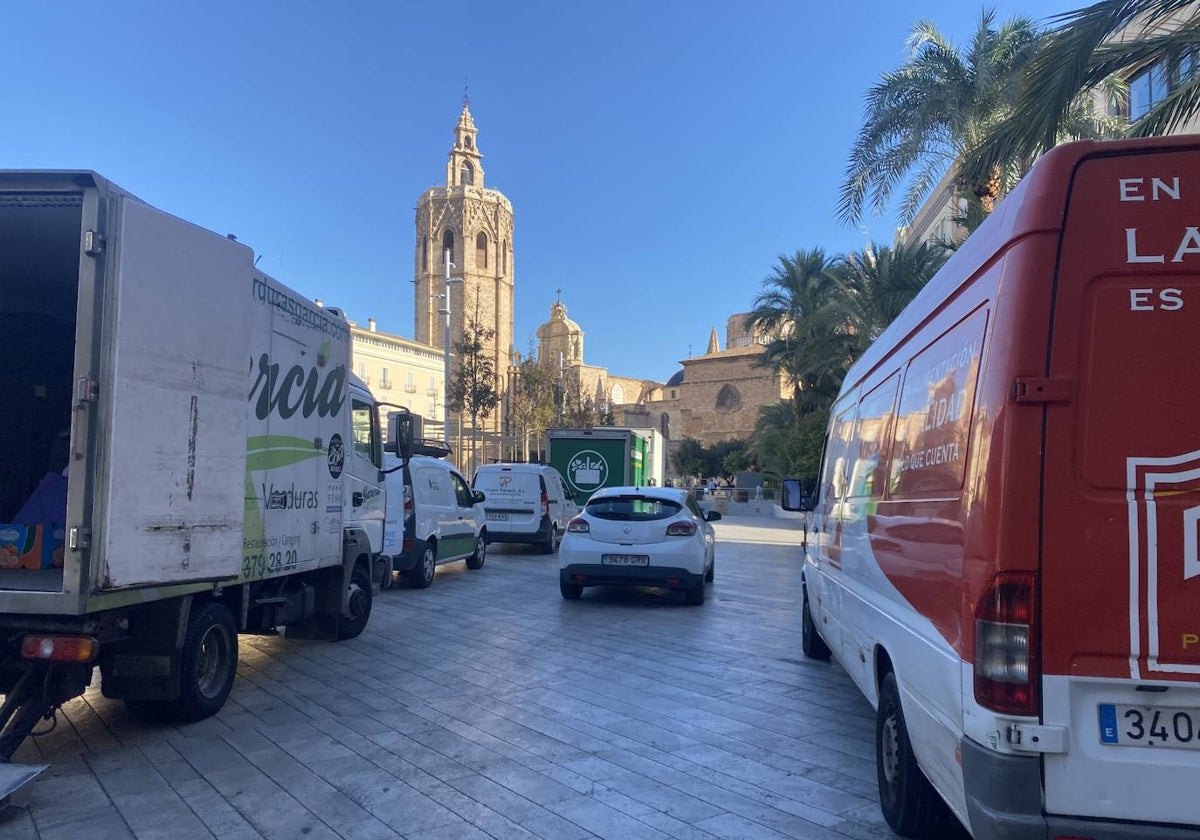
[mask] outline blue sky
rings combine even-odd
[[[620,375],[667,380],[686,356],[704,353],[712,326],[722,338],[727,315],[749,309],[779,255],[818,245],[835,254],[892,238],[894,218],[869,217],[866,231],[844,227],[834,218],[838,189],[868,87],[905,59],[905,39],[916,19],[928,18],[958,44],[965,44],[984,7],[959,0],[812,2],[801,0],[606,2],[439,2],[216,0],[197,3],[56,0],[8,5],[0,65],[4,86],[0,168],[93,168],[160,209],[237,238],[261,254],[260,267],[306,295],[343,307],[360,324],[373,316],[381,329],[412,338],[414,207],[423,190],[442,183],[467,76],[487,186],[504,191],[515,207],[516,349],[526,350],[560,289],[570,316],[585,329],[585,361]],[[1002,0],[991,5],[1001,19],[1022,13],[1037,19],[1084,5],[1076,0]]]

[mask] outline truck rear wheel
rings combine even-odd
[[[198,721],[214,714],[222,708],[230,693],[235,678],[238,653],[237,627],[231,611],[221,603],[207,603],[193,610],[189,617],[187,630],[180,654],[180,691],[178,699],[171,701],[126,700],[126,706],[134,713],[143,717],[180,722]]]
[[[349,585],[348,615],[342,615],[339,622],[337,639],[344,640],[354,638],[361,634],[368,623],[373,603],[373,589],[370,575],[363,563],[356,563],[353,568]]]

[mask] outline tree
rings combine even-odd
[[[1200,77],[1196,72],[1196,48],[1200,38],[1200,9],[1190,0],[1101,0],[1089,6],[1051,18],[1055,24],[1021,74],[1013,106],[1005,118],[993,126],[986,141],[965,156],[963,171],[974,177],[1008,159],[1032,159],[1066,139],[1091,136],[1082,132],[1090,124],[1097,125],[1097,136],[1152,136],[1174,132],[1200,112]],[[1169,93],[1142,114],[1134,114],[1131,126],[1096,110],[1097,99],[1124,101],[1127,82],[1139,71],[1149,69],[1161,73]]]
[[[538,363],[534,353],[530,351],[518,366],[513,388],[510,397],[510,414],[515,432],[520,435],[522,458],[527,462],[530,457],[530,437],[539,440],[554,422],[556,414],[554,383],[550,370]]]
[[[836,265],[836,274],[843,288],[846,313],[855,341],[854,356],[858,356],[881,334],[945,263],[948,255],[944,249],[926,244],[901,244],[891,247],[870,242],[862,251],[845,255]]]
[[[494,360],[490,354],[489,343],[494,339],[495,330],[483,326],[480,320],[480,304],[476,299],[473,313],[466,321],[463,334],[453,345],[457,362],[447,389],[447,403],[451,411],[469,416],[471,423],[472,463],[476,452],[479,420],[488,416],[498,406],[500,397]]]
[[[763,474],[777,481],[787,478],[798,478],[807,489],[816,485],[829,410],[816,410],[798,419],[790,403],[781,402],[774,405],[764,406],[750,440],[750,446]]]
[[[559,394],[562,425],[572,428],[589,428],[595,426],[598,418],[594,405],[594,400],[590,394],[585,393],[580,373],[578,368],[570,368],[563,373],[559,383]]]
[[[867,94],[864,120],[847,164],[837,214],[850,225],[860,222],[867,204],[878,214],[885,210],[896,186],[908,178],[899,213],[903,224],[911,220],[941,176],[981,144],[993,127],[1007,116],[1015,98],[1016,82],[1040,43],[1041,33],[1029,17],[1014,17],[995,27],[995,11],[984,10],[968,49],[958,50],[930,21],[917,21],[908,40],[910,59],[898,69],[888,73]],[[996,157],[989,168],[970,171],[970,178],[960,169],[955,188],[960,196],[978,198],[986,214],[994,201],[1022,175],[1029,161],[1021,158]]]
[[[705,461],[704,448],[700,441],[694,438],[684,437],[671,455],[672,465],[679,475],[683,477],[701,477],[705,468]]]
[[[836,395],[854,348],[854,341],[849,329],[844,289],[836,274],[837,259],[829,258],[821,248],[799,251],[791,257],[782,256],[773,271],[763,282],[763,290],[757,297],[748,318],[748,327],[769,337],[760,364],[778,369],[793,387],[796,412],[801,415],[828,405]]]

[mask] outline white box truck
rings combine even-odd
[[[344,639],[359,635],[369,618],[373,593],[387,566],[381,552],[386,500],[382,470],[383,443],[376,401],[350,370],[350,327],[338,311],[318,306],[255,269],[252,249],[155,209],[91,172],[0,172],[0,475],[0,798],[30,778],[34,771],[8,763],[23,738],[67,701],[82,694],[99,666],[104,696],[122,699],[137,713],[178,720],[202,719],[222,708],[235,678],[238,633],[270,633],[283,626],[290,637]]]

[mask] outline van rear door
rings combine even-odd
[[[1044,397],[1045,431],[1042,527],[1042,723],[1065,731],[1065,743],[1044,756],[1045,808],[1053,814],[1185,824],[1197,823],[1196,793],[1200,786],[1200,492],[1200,392],[1195,383],[1200,356],[1200,149],[1174,140],[1140,153],[1086,157],[1076,167],[1066,208]]]

